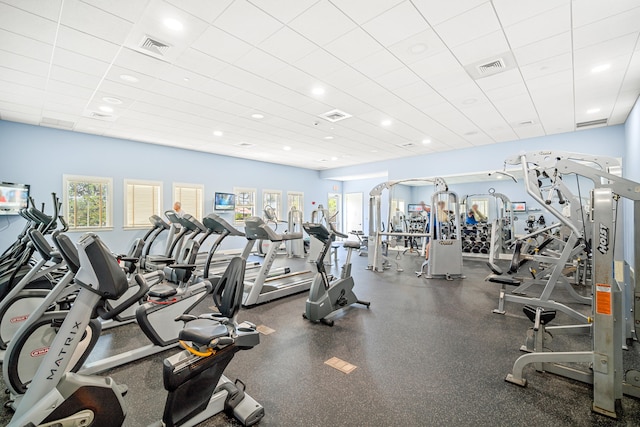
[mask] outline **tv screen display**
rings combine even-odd
[[[527,211],[526,202],[512,202],[512,211],[515,212],[525,212]]]
[[[419,204],[408,204],[407,208],[409,213],[418,212],[422,212],[422,206]]]
[[[235,195],[232,193],[220,193],[216,192],[214,199],[214,210],[235,210]]]
[[[26,208],[27,206],[29,195],[29,185],[0,182],[0,215],[17,215],[21,208]]]

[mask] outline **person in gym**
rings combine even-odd
[[[182,217],[184,214],[184,213],[181,208],[181,203],[180,201],[176,201],[175,203],[174,201],[173,209],[176,214],[178,217]]]
[[[480,212],[477,204],[473,204],[471,208],[471,212],[473,212],[474,219],[476,220],[476,224],[478,222],[486,222],[488,217],[481,212]]]
[[[445,201],[441,200],[437,202],[438,207],[436,212],[437,216],[437,223],[434,229],[433,234],[433,238],[436,239],[437,237],[437,232],[440,223],[444,223],[448,222],[449,218],[449,211],[445,209],[446,205]],[[430,240],[425,247],[425,263],[422,268],[424,268],[425,264],[428,266],[429,255],[431,243]],[[430,214],[430,207],[429,209],[429,216]]]
[[[474,212],[473,210],[470,210],[467,215],[465,222],[466,224],[471,225],[476,225],[478,222],[475,217]]]

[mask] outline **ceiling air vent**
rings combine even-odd
[[[234,144],[239,147],[246,148],[254,147],[256,145],[251,143],[245,142],[241,142],[237,144]]]
[[[483,75],[497,72],[497,71],[505,69],[506,67],[504,60],[501,57],[492,61],[476,66],[479,74]]]
[[[318,116],[328,121],[333,123],[352,117],[352,115],[336,109],[323,113]]]
[[[115,121],[117,117],[112,114],[108,113],[104,113],[97,111],[90,110],[86,110],[83,112],[83,116],[86,117],[93,119],[104,121],[114,122]]]
[[[171,45],[160,41],[156,38],[152,37],[146,34],[138,47],[140,50],[150,54],[156,57],[164,57]]]
[[[594,126],[605,125],[607,124],[608,120],[609,119],[604,118],[603,119],[599,119],[595,120],[576,123],[576,127],[577,129]]]
[[[406,143],[398,144],[397,146],[402,148],[406,148],[415,147],[416,145],[416,144],[412,142],[408,142]]]
[[[60,120],[52,118],[47,117],[43,117],[40,123],[40,125],[65,129],[71,129],[74,127],[75,123],[70,121]]]

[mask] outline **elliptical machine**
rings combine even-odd
[[[86,234],[79,242],[80,269],[76,276],[76,282],[81,289],[74,304],[62,324],[31,385],[17,408],[9,427],[37,426],[78,426],[109,427],[122,425],[126,416],[123,396],[127,389],[115,383],[112,379],[66,372],[87,325],[98,312],[97,308],[107,300],[116,299],[125,293],[128,287],[126,276],[108,249],[95,234]],[[169,392],[160,426],[192,426],[226,409],[231,412],[245,425],[251,425],[260,420],[264,413],[263,407],[221,374],[238,350],[251,348],[259,343],[259,334],[251,323],[237,324],[236,317],[241,303],[244,268],[244,260],[236,258],[218,284],[213,299],[219,305],[220,316],[211,315],[207,318],[179,319],[192,322],[180,334],[181,339],[193,343],[185,346],[186,350],[165,360],[163,376],[165,389]],[[136,280],[145,281],[138,274]]]
[[[330,314],[340,309],[356,303],[370,307],[370,302],[359,300],[353,291],[354,282],[351,273],[351,260],[352,250],[360,248],[360,242],[344,241],[343,245],[347,250],[347,258],[341,272],[341,277],[331,282],[326,270],[324,260],[336,236],[344,238],[349,236],[339,232],[329,223],[332,230],[328,230],[323,224],[304,223],[303,227],[307,234],[321,242],[323,246],[315,261],[317,272],[310,289],[310,293],[306,303],[304,318],[316,323],[320,322],[330,326],[334,326],[334,321],[325,318]]]

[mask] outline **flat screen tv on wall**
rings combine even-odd
[[[224,193],[216,192],[214,199],[214,210],[224,211],[235,210],[235,194],[231,193]]]
[[[28,204],[30,185],[0,182],[0,215],[17,215],[21,208],[26,208]]]

